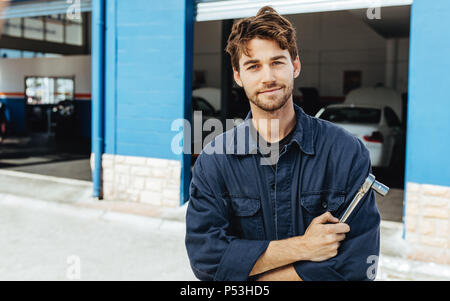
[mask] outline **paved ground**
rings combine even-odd
[[[189,266],[184,244],[184,227],[182,223],[166,221],[156,219],[116,214],[102,210],[78,208],[70,205],[4,195],[0,195],[0,273],[0,280],[72,280],[80,276],[80,280],[195,280]]]
[[[146,204],[118,201],[99,201],[91,198],[92,182],[59,178],[14,171],[0,170],[0,243],[0,280],[68,280],[77,270],[74,266],[79,262],[81,280],[195,280],[189,266],[184,244],[185,220],[186,206],[172,209],[157,207]],[[404,258],[407,246],[402,238],[403,224],[383,220],[381,230],[381,250],[377,280],[450,280],[450,268],[427,263],[413,262]]]
[[[381,195],[376,194],[376,198],[377,206],[379,210],[382,220],[392,221],[397,222],[402,222],[403,212],[403,198],[404,194],[403,189],[394,188],[390,188],[389,193],[385,197],[379,196]]]
[[[398,167],[392,168],[373,168],[373,173],[377,180],[388,186],[390,189],[389,193],[384,198],[376,193],[376,198],[379,211],[383,220],[393,221],[398,222],[402,222],[403,212],[404,188],[404,165],[400,163]]]
[[[145,217],[127,213],[123,205],[119,209],[115,203],[87,201],[83,203],[71,204],[40,200],[0,193],[0,270],[0,280],[181,280],[196,280],[190,269],[184,245],[184,216],[184,206],[171,212],[149,212]],[[450,268],[446,266],[407,260],[401,256],[405,249],[405,243],[401,238],[402,224],[383,221],[381,231],[381,251],[376,280],[450,280]]]

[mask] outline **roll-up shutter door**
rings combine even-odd
[[[269,1],[257,0],[196,0],[195,6],[196,8],[196,21],[204,21],[241,18],[255,15],[259,8],[266,5],[270,5],[281,14],[293,14],[344,10],[357,9],[373,7],[398,6],[405,5],[411,5],[414,0],[273,0]]]

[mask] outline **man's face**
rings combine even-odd
[[[294,79],[300,74],[300,62],[298,56],[292,61],[288,49],[283,50],[279,47],[278,43],[272,40],[266,40],[255,38],[248,43],[249,56],[242,54],[239,60],[239,72],[234,69],[234,77],[236,82],[244,89],[249,100],[262,110],[270,112],[278,110],[291,98],[293,89]]]

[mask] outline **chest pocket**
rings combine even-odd
[[[235,233],[242,239],[257,240],[264,240],[265,237],[260,199],[255,198],[239,197],[231,197],[231,202],[233,213],[233,228],[239,233]]]
[[[305,229],[306,229],[314,218],[328,211],[334,216],[339,218],[343,207],[345,207],[341,205],[345,202],[345,193],[341,191],[326,190],[325,191],[306,193],[301,194],[301,204]]]

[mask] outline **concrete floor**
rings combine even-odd
[[[164,225],[158,220],[150,218],[119,216],[100,210],[78,208],[71,205],[0,195],[0,276],[0,280],[146,280],[159,280],[163,281],[180,280],[196,280],[190,268],[184,244],[184,223],[166,221]]]
[[[398,222],[402,222],[403,212],[403,196],[404,194],[403,189],[394,188],[390,188],[389,193],[384,197],[376,194],[376,200],[377,204],[382,220],[393,221]]]
[[[179,221],[185,214],[185,207],[178,208],[170,214],[159,214],[159,217],[141,216],[105,209],[106,202],[95,202],[91,205],[102,203],[102,207],[92,206],[86,209],[86,204],[76,203],[66,204],[0,193],[0,270],[0,280],[156,280],[169,281],[173,280],[192,281],[196,279],[190,268],[184,243],[185,223]],[[450,280],[450,266],[411,261],[404,258],[406,243],[401,237],[403,226],[399,223],[383,221],[381,225],[381,250],[376,280]]]
[[[404,188],[404,167],[402,163],[398,167],[394,168],[373,168],[372,172],[375,176],[377,180],[388,186],[390,189],[388,194],[384,197],[376,194],[377,205],[383,220],[393,221],[398,222],[402,222],[403,212]]]
[[[20,164],[4,168],[4,169],[24,172],[43,175],[66,178],[88,181],[92,181],[91,175],[90,162],[89,158],[79,159],[67,159],[63,161],[60,158],[54,159],[47,157],[30,157],[29,160],[33,163],[24,165]],[[9,163],[9,160],[0,160],[0,163]]]
[[[56,142],[54,138],[44,133],[35,133],[30,136],[24,137],[15,137],[7,138],[0,146],[0,169],[12,170],[44,175],[66,178],[88,181],[91,181],[90,156],[90,144],[85,140],[69,140]]]
[[[125,202],[99,201],[92,199],[92,182],[39,175],[8,170],[0,170],[0,249],[0,280],[196,280],[190,269],[184,243],[185,227],[184,223],[186,206],[164,210],[147,204]],[[401,210],[401,206],[394,208],[390,198],[399,199],[403,191],[393,188],[387,198],[376,198],[383,219],[381,230],[381,252],[377,280],[439,280],[450,279],[450,268],[427,263],[412,262],[404,258],[404,253],[407,248],[402,238],[403,223],[385,221],[389,215]]]

